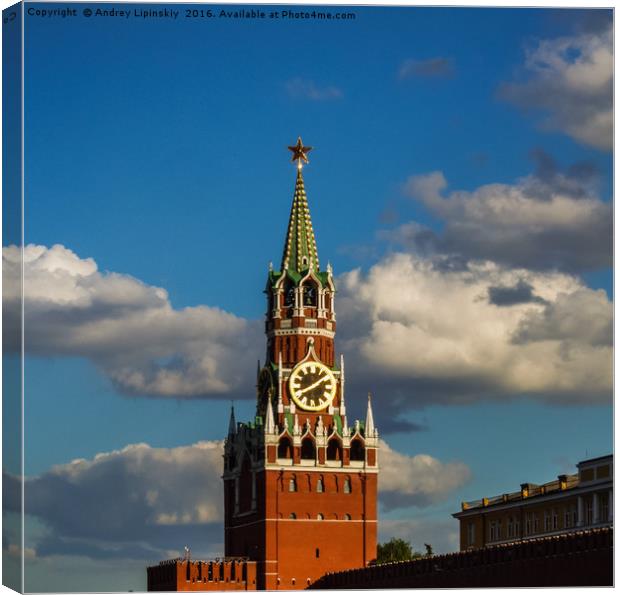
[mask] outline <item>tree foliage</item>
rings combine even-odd
[[[382,564],[384,563],[411,560],[433,555],[432,545],[424,543],[426,551],[424,555],[420,552],[414,551],[410,543],[403,539],[394,537],[387,542],[378,544],[377,549],[377,556],[375,564]]]
[[[389,541],[384,543],[378,544],[377,549],[377,564],[408,560],[414,558],[414,551],[413,551],[410,543],[400,538],[393,538]]]

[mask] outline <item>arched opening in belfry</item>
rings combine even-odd
[[[290,309],[295,306],[295,285],[291,280],[287,279],[284,285],[284,295],[283,293],[284,305],[285,307]]]
[[[316,307],[318,298],[318,289],[317,285],[314,281],[310,280],[305,281],[303,287],[303,302],[304,306]]]
[[[350,452],[350,461],[365,461],[365,447],[360,439],[355,439],[351,441]]]
[[[301,449],[301,458],[308,460],[315,460],[316,456],[316,449],[315,444],[313,438],[307,437],[302,440]]]
[[[278,446],[278,458],[289,458],[289,459],[293,457],[293,449],[291,439],[287,436],[283,436],[280,440]]]
[[[333,436],[328,442],[327,451],[327,460],[336,461],[342,461],[342,445],[339,439]]]

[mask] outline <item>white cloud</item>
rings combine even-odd
[[[323,101],[343,98],[343,94],[342,90],[334,86],[321,86],[314,82],[314,81],[298,77],[288,81],[285,86],[288,94],[292,97],[306,99],[314,101]]]
[[[205,441],[188,446],[169,448],[153,448],[146,444],[129,445],[120,450],[98,454],[92,460],[78,459],[66,464],[56,465],[42,475],[25,479],[25,510],[28,517],[35,517],[44,523],[47,531],[39,531],[32,539],[37,542],[27,544],[38,556],[65,555],[81,555],[97,558],[122,557],[128,555],[156,560],[175,547],[181,548],[189,539],[197,553],[210,551],[211,545],[221,543],[223,511],[222,461],[223,447],[221,441]],[[17,478],[4,474],[4,494],[7,511],[19,511],[19,484]]]
[[[605,30],[578,34],[574,36],[540,41],[537,46],[527,51],[524,67],[527,78],[525,82],[505,84],[500,89],[500,96],[521,107],[543,109],[547,114],[542,124],[548,128],[562,131],[579,142],[604,150],[611,150],[613,145],[613,114],[612,95],[613,73],[613,29],[609,22]]]
[[[427,506],[444,499],[452,492],[466,483],[471,477],[471,472],[465,463],[457,462],[443,463],[437,459],[427,454],[408,455],[392,450],[386,442],[381,439],[379,454],[380,473],[379,480],[380,503],[385,510],[402,507],[415,506]]]
[[[337,306],[339,317],[339,350],[346,354],[351,389],[378,392],[384,405],[379,413],[381,429],[392,430],[397,426],[385,426],[386,417],[394,422],[394,412],[434,402],[459,402],[526,395],[558,402],[607,403],[611,388],[611,305],[604,292],[591,290],[572,275],[509,268],[487,261],[460,261],[395,254],[371,268],[367,275],[355,270],[340,276]],[[149,286],[127,275],[99,272],[93,259],[81,259],[65,247],[28,246],[25,251],[26,327],[27,353],[45,356],[83,356],[93,361],[126,393],[179,397],[237,394],[251,396],[254,357],[264,349],[260,325],[206,306],[174,310],[164,289]],[[18,295],[14,287],[20,271],[17,248],[4,248],[5,300],[7,311],[5,329],[19,324]],[[174,523],[179,520],[163,510],[158,522]]]
[[[405,185],[405,193],[422,204],[445,221],[443,231],[436,233],[413,222],[407,223],[394,230],[382,231],[380,236],[417,251],[456,254],[466,259],[487,259],[506,264],[537,269],[554,268],[571,271],[597,269],[611,264],[612,244],[612,206],[594,196],[586,181],[575,175],[554,171],[552,166],[546,165],[544,171],[520,179],[514,184],[486,184],[472,191],[453,191],[446,194],[447,182],[441,171],[409,177]]]
[[[44,523],[45,530],[30,534],[29,553],[38,557],[81,555],[93,558],[142,557],[153,561],[170,555],[170,549],[190,543],[195,555],[221,555],[223,510],[222,457],[224,444],[220,441],[206,441],[183,447],[155,448],[145,444],[133,444],[116,451],[101,453],[90,459],[78,459],[66,464],[57,465],[39,476],[28,478],[25,483],[25,508],[28,519],[35,517]],[[384,509],[428,505],[442,499],[469,479],[469,470],[463,463],[445,463],[424,454],[413,456],[398,453],[381,440],[379,497]],[[8,512],[18,512],[20,507],[19,483],[16,477],[4,474],[4,500]]]
[[[612,384],[612,306],[603,291],[589,289],[575,277],[559,273],[543,273],[522,269],[509,269],[488,261],[470,262],[455,268],[440,266],[441,262],[406,254],[394,254],[375,266],[365,275],[358,269],[341,276],[339,301],[341,348],[348,356],[350,376],[356,382],[373,384],[382,401],[385,416],[431,402],[467,402],[487,398],[503,399],[526,395],[560,403],[609,403]],[[499,306],[490,301],[490,288],[519,286],[520,282],[531,288],[532,300]]]
[[[164,289],[147,285],[129,275],[99,272],[94,259],[83,259],[61,245],[50,247],[27,245],[24,251],[25,336],[27,353],[38,355],[62,355],[87,357],[102,369],[120,390],[128,393],[172,397],[188,397],[225,394],[251,387],[251,363],[260,348],[260,329],[258,325],[216,308],[200,306],[176,310],[171,305]],[[20,259],[18,247],[3,247],[4,298],[7,315],[5,322],[9,337],[18,337]],[[19,347],[9,343],[8,349]]]

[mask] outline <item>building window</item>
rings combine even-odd
[[[533,517],[533,531],[534,533],[538,533],[540,529],[539,524],[539,518],[537,514],[534,514]]]
[[[588,497],[584,498],[585,502],[585,525],[593,525],[593,496]]]
[[[324,515],[322,513],[318,513],[317,516],[317,520],[322,520],[324,519]]]
[[[609,501],[608,494],[601,493],[598,494],[599,502],[599,522],[607,522],[609,517]]]
[[[358,439],[354,439],[351,443],[350,448],[350,461],[365,461],[365,449],[362,441]]]
[[[544,514],[544,531],[546,532],[551,531],[551,516],[549,512],[550,511],[545,511]]]
[[[316,492],[320,493],[324,492],[324,486],[323,479],[322,477],[317,480],[316,491]]]
[[[531,513],[527,513],[526,515],[525,526],[525,534],[529,536],[532,532],[532,518]]]
[[[351,515],[347,513],[344,515],[344,519],[348,521],[351,520]]]
[[[302,441],[301,448],[301,458],[308,460],[315,460],[316,456],[316,450],[314,441],[308,437]]]
[[[556,509],[552,509],[552,527],[553,531],[558,530],[558,513]]]
[[[278,458],[292,458],[293,451],[292,444],[289,438],[285,436],[280,440],[278,447]]]
[[[470,522],[467,527],[467,544],[471,546],[472,545],[474,545],[475,541],[475,524],[472,522]]]
[[[289,492],[296,492],[297,490],[297,484],[295,476],[289,479]]]
[[[315,553],[315,557],[318,558],[320,557],[320,549],[318,548],[316,548]]]
[[[327,460],[336,461],[342,461],[342,446],[338,438],[333,438],[328,442],[327,451]]]
[[[344,493],[348,493],[347,494],[351,493],[351,482],[349,477],[345,478],[343,488]]]
[[[489,541],[495,541],[501,539],[502,535],[501,526],[501,520],[491,521],[489,528]]]
[[[565,508],[564,511],[564,528],[570,528],[573,526],[572,517],[572,512],[571,508]]]
[[[514,530],[514,522],[513,517],[509,517],[508,522],[507,528],[508,538],[512,538],[515,537]]]
[[[295,519],[297,518],[296,513],[293,512],[289,514],[289,519]]]

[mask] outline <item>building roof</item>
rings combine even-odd
[[[505,505],[525,500],[530,501],[534,498],[564,493],[569,490],[577,488],[582,484],[578,473],[569,475],[561,475],[555,480],[542,484],[527,483],[521,484],[521,490],[481,499],[461,503],[461,511],[452,515],[455,517],[482,509],[488,509],[492,507]],[[580,467],[585,463],[590,463],[596,461],[607,459],[611,460],[613,455],[606,456],[579,462],[576,467]]]
[[[302,169],[298,168],[297,176],[286,238],[283,253],[281,271],[295,272],[299,274],[312,268],[315,272],[319,272],[319,263],[316,242],[313,229],[303,180]]]

